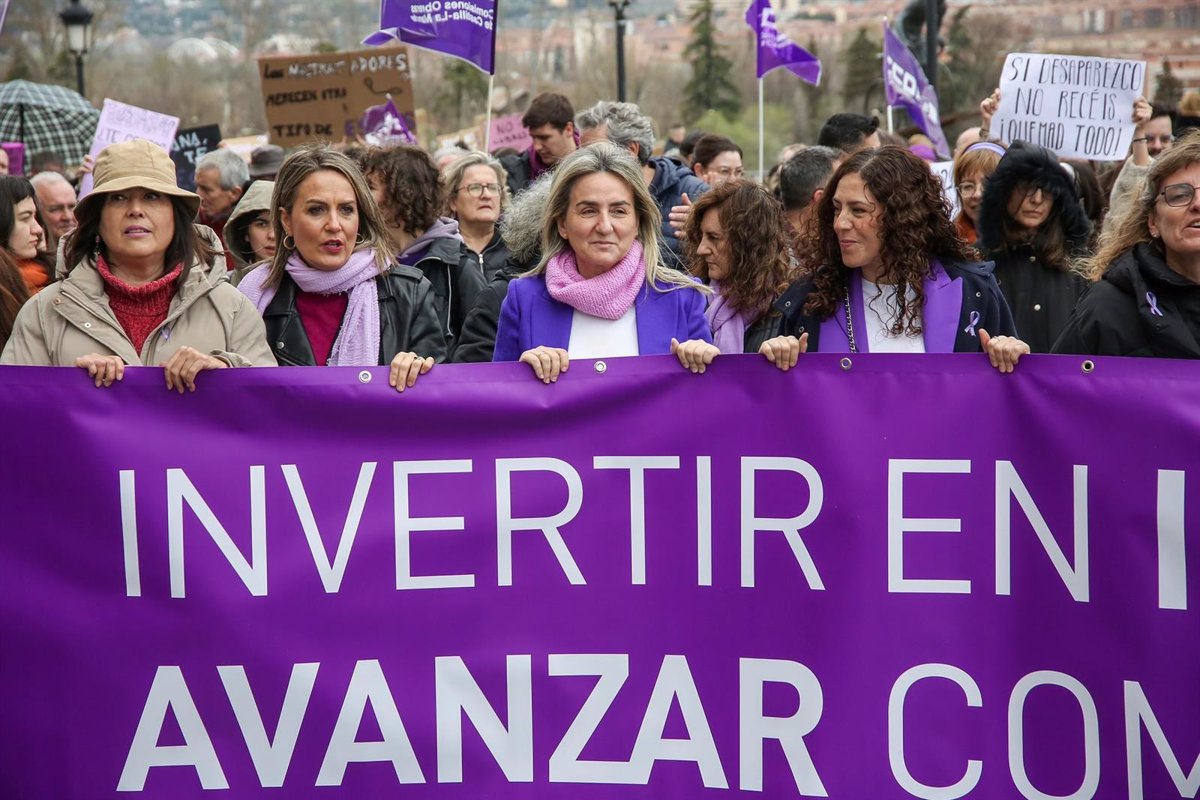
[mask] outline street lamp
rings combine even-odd
[[[608,4],[614,9],[616,25],[616,37],[617,87],[617,100],[624,103],[626,99],[625,82],[624,39],[626,17],[625,11],[631,0],[608,0]]]
[[[68,50],[75,56],[77,79],[77,89],[80,95],[84,95],[84,82],[83,57],[88,51],[91,41],[91,25],[93,18],[93,12],[81,4],[80,0],[70,0],[70,5],[59,14],[60,18],[66,29]]]

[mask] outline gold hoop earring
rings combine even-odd
[[[366,243],[366,238],[360,233],[356,235],[355,245],[357,247],[361,246]]]
[[[284,249],[291,250],[295,250],[295,246],[296,248],[294,237],[290,234],[285,234],[282,241],[282,245]],[[289,245],[289,238],[292,241]]]

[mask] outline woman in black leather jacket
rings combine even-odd
[[[391,365],[390,384],[401,391],[445,356],[446,346],[429,282],[416,269],[397,264],[392,257],[382,216],[360,171],[347,157],[323,145],[301,148],[286,159],[277,177],[272,200],[272,213],[278,247],[273,259],[247,274],[238,285],[264,316],[268,341],[280,365]]]

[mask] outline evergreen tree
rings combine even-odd
[[[1174,74],[1168,59],[1164,58],[1162,62],[1162,70],[1156,78],[1155,85],[1155,93],[1153,99],[1154,104],[1173,108],[1177,106],[1183,94],[1183,81]]]
[[[475,112],[486,104],[488,80],[481,71],[472,65],[460,59],[446,57],[444,61],[443,72],[443,80],[434,104],[435,109],[444,130],[457,130],[465,127],[473,121]]]
[[[741,95],[729,76],[733,64],[723,53],[715,38],[714,11],[713,0],[699,0],[689,20],[692,26],[692,34],[686,50],[686,55],[693,68],[693,75],[684,88],[684,99],[682,110],[684,120],[690,124],[710,109],[718,111],[730,118],[737,115],[742,105]]]
[[[844,110],[856,113],[860,113],[869,108],[871,98],[875,95],[882,97],[882,75],[881,44],[872,40],[869,36],[866,28],[860,28],[854,39],[843,53],[846,76],[842,91]]]

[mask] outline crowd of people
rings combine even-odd
[[[194,392],[201,371],[242,366],[389,365],[391,386],[402,392],[440,362],[509,361],[526,363],[538,380],[553,384],[578,359],[673,353],[683,368],[701,374],[720,354],[756,353],[786,371],[806,352],[975,353],[1006,373],[1028,352],[1200,358],[1200,132],[1176,129],[1174,115],[1139,98],[1130,113],[1135,135],[1126,160],[1105,164],[1066,160],[1044,147],[990,137],[999,92],[980,103],[981,124],[957,137],[952,170],[957,198],[948,197],[928,164],[936,157],[928,140],[882,132],[876,118],[840,112],[825,122],[815,143],[789,145],[760,183],[746,176],[742,146],[726,136],[672,126],[665,149],[658,150],[654,122],[634,104],[602,101],[577,113],[568,97],[550,91],[533,98],[522,120],[533,144],[525,151],[429,153],[410,143],[385,146],[310,144],[287,153],[272,145],[256,151],[250,163],[223,147],[197,161],[195,193],[180,187],[168,153],[142,139],[110,145],[88,166],[95,185],[83,198],[58,169],[0,179],[0,364],[81,367],[99,387],[121,380],[126,366],[162,366],[168,389]]]

